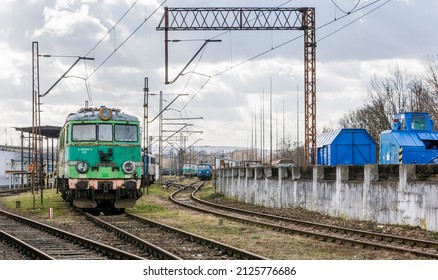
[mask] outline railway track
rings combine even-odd
[[[1,260],[31,260],[35,259],[42,260],[53,260],[53,258],[36,248],[24,242],[12,235],[7,233],[0,229],[0,240],[1,240],[0,244]]]
[[[9,245],[25,252],[24,254],[37,258],[46,259],[58,259],[79,260],[90,259],[94,260],[117,259],[133,260],[144,259],[138,256],[118,249],[68,232],[42,223],[0,210],[0,227],[2,230],[1,238],[6,241]]]
[[[0,212],[0,227],[8,232],[0,232],[0,240],[7,250],[11,251],[11,259],[150,259],[173,260],[189,259],[208,260],[265,259],[264,257],[221,243],[134,215],[129,214],[109,216],[105,215],[97,217],[88,213],[76,209],[60,223],[53,221],[48,221],[52,226],[40,223],[6,212]],[[78,245],[74,249],[70,243],[81,243],[74,239],[84,235],[90,240],[96,240],[102,245],[119,251],[126,252],[129,257],[121,257],[115,254],[111,256],[97,255],[82,251],[81,247],[88,248],[92,245]],[[30,236],[36,236],[41,240],[39,245]],[[43,244],[51,244],[51,249]],[[25,232],[29,232],[29,236],[24,236]],[[99,249],[103,251],[108,249]]]
[[[292,219],[258,212],[224,206],[199,199],[195,195],[202,185],[194,183],[190,185],[171,184],[180,189],[171,194],[170,198],[173,202],[192,209],[234,220],[242,223],[255,225],[286,233],[295,234],[312,238],[323,241],[354,246],[360,246],[364,248],[380,249],[412,254],[425,258],[438,259],[438,243],[436,242],[378,233],[310,222],[296,219]],[[194,190],[189,190],[194,187]]]
[[[135,238],[132,242],[139,244],[144,242],[155,248],[160,248],[160,250],[167,252],[176,259],[197,260],[234,260],[238,259],[257,260],[265,259],[264,257],[212,240],[153,221],[136,215],[126,213],[123,215],[103,216],[98,218],[88,214],[86,216],[95,223],[117,234],[120,238],[124,239]]]
[[[18,194],[27,192],[31,190],[30,188],[19,188],[17,189],[0,189],[0,197],[4,197],[16,195]]]

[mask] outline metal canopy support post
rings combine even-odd
[[[302,8],[259,8],[255,7],[245,8],[221,8],[217,7],[199,8],[171,8],[165,7],[163,16],[157,28],[158,31],[164,31],[165,35],[165,83],[169,85],[168,74],[168,46],[169,40],[168,35],[168,31],[213,30],[233,30],[237,31],[250,30],[304,30],[304,60],[305,108],[305,152],[306,164],[314,164],[316,151],[316,63],[315,8],[304,7]]]

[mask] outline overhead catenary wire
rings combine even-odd
[[[282,47],[291,43],[299,39],[305,35],[302,34],[284,42],[272,47],[253,56],[234,65],[232,65],[228,68],[211,75],[204,75],[209,77],[201,86],[197,92],[195,92],[191,99],[187,103],[184,108],[188,106],[188,104],[192,102],[194,98],[198,95],[211,79],[215,78],[223,74],[249,62],[267,54]],[[338,18],[336,18],[316,28],[316,30],[322,29],[330,25],[354,14],[375,4],[383,0],[376,0],[358,8],[356,6],[349,12]],[[348,23],[318,40],[316,41],[319,42],[327,38],[347,27],[380,8],[393,0],[387,0],[382,4],[356,19]],[[211,39],[215,39],[231,31],[226,31],[221,33],[210,38]],[[291,1],[288,1],[280,6],[283,6]]]
[[[149,16],[145,17],[145,19],[122,41],[121,42],[118,46],[116,44],[113,51],[87,76],[87,80],[88,79],[104,64],[126,43],[146,22],[168,1],[164,0]],[[109,30],[103,37],[86,55],[91,54],[89,53],[94,52],[98,45],[100,45],[105,39],[113,30],[114,33],[116,27],[121,21],[132,9],[138,2],[140,0],[136,0],[130,7],[116,23]]]
[[[331,1],[337,9],[338,9],[345,14],[348,14],[354,11],[357,7],[361,1],[362,0],[358,0],[353,8],[349,11],[345,11],[340,7],[339,6],[335,1],[331,0]]]
[[[271,46],[269,50],[264,51],[234,65],[230,65],[230,67],[222,71],[220,71],[212,75],[206,75],[208,78],[193,95],[188,102],[184,105],[180,111],[184,110],[205,87],[212,79],[225,73],[275,50],[293,42],[304,36],[301,35],[274,46],[271,39]],[[122,40],[118,46],[114,37],[114,50],[96,67],[95,67],[91,73],[87,74],[87,82],[94,74],[98,70],[141,28],[168,0],[164,0],[149,16],[145,16],[145,19],[123,40]],[[136,0],[122,16],[94,46],[90,50],[85,56],[89,55],[91,53],[96,53],[96,49],[112,32],[116,33],[116,28],[127,15],[137,4],[139,0]],[[344,15],[317,28],[318,30],[355,13],[372,5],[382,0],[376,0],[361,7],[357,8],[361,1],[359,0],[350,12],[346,12],[338,7],[338,9],[344,12]],[[318,42],[331,36],[372,12],[373,12],[392,0],[387,0],[386,2],[351,22],[325,36],[318,40]],[[184,88],[190,83],[191,77],[195,74],[202,74],[195,71],[190,71],[191,75]],[[223,35],[231,31],[227,31],[210,38],[213,39]],[[202,58],[202,53],[195,66],[195,70]],[[278,6],[283,6],[291,2],[293,0],[289,0]],[[90,100],[92,100],[91,91],[87,90]]]
[[[88,73],[88,69],[85,63],[86,78],[84,78],[89,102],[92,106],[92,97],[91,88],[89,80],[94,73],[99,70],[101,66],[107,62],[131,37],[160,9],[168,0],[164,0],[149,16],[150,17],[145,16],[145,19],[135,28],[133,32],[131,32],[117,47],[116,34],[116,28],[120,23],[137,4],[140,0],[136,0],[127,10],[115,24],[110,28],[108,30],[106,34],[86,53],[85,57],[92,53],[94,58],[96,57],[96,49],[113,31],[114,35],[113,37],[114,45],[114,49],[98,66],[94,65],[94,70],[90,73]],[[94,60],[94,64],[97,62]]]
[[[371,10],[359,17],[345,25],[339,28],[323,37],[316,41],[319,42],[327,38],[344,29],[356,22],[363,18],[369,14],[375,11],[385,5],[392,1],[393,0],[387,0],[380,5]]]

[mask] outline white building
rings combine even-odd
[[[21,147],[8,146],[0,145],[0,188],[4,187],[8,187],[12,188],[21,186],[23,177],[20,173],[28,170],[28,148],[21,149]],[[24,183],[28,182],[26,176],[24,176]]]

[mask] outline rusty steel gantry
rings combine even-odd
[[[205,8],[171,8],[165,7],[163,16],[156,30],[165,31],[165,83],[169,85],[168,72],[168,45],[169,41],[168,34],[169,31],[186,31],[195,30],[204,31],[209,30],[216,31],[224,30],[228,31],[261,30],[300,30],[304,31],[304,57],[305,125],[305,156],[307,164],[315,164],[316,146],[316,63],[315,8],[311,7],[293,8],[256,8],[258,7],[244,8],[240,7],[228,8],[211,7]]]
[[[33,198],[33,206],[35,209],[35,191],[37,186],[40,190],[41,196],[41,204],[43,197],[42,185],[43,177],[43,164],[42,160],[43,156],[43,147],[42,149],[43,141],[41,132],[40,105],[41,105],[40,98],[39,68],[39,51],[38,42],[34,41],[32,44],[32,58],[33,56],[32,65],[32,122],[31,145],[31,158],[30,163],[31,183],[31,187]]]

